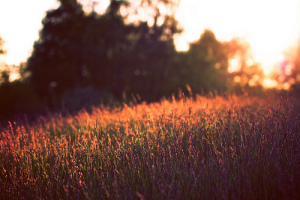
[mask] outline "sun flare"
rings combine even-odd
[[[176,17],[184,28],[185,30],[181,36],[176,38],[177,49],[184,51],[188,49],[188,43],[198,39],[200,34],[206,28],[210,29],[215,33],[217,38],[222,41],[226,41],[230,40],[234,37],[239,37],[244,39],[249,42],[253,53],[254,60],[262,65],[265,75],[269,75],[283,58],[284,50],[296,44],[299,38],[300,32],[299,24],[300,16],[300,1],[294,0],[283,1],[283,0],[274,1],[268,0],[263,1],[259,0],[247,1],[230,0],[226,1],[215,0],[209,1],[198,1],[186,0],[181,2]]]
[[[189,47],[189,43],[199,39],[201,33],[206,29],[212,30],[219,41],[228,41],[234,38],[240,38],[247,41],[250,45],[253,55],[254,61],[261,65],[266,76],[269,76],[273,71],[280,70],[280,63],[286,60],[285,50],[298,45],[300,37],[300,0],[247,0],[243,1],[237,0],[217,0],[205,1],[186,0],[181,1],[175,14],[175,18],[179,21],[180,26],[184,29],[184,33],[175,36],[175,44],[178,51],[186,51]],[[11,0],[0,4],[0,18],[10,20],[2,20],[0,24],[0,34],[5,41],[5,47],[7,54],[1,57],[0,62],[4,59],[7,64],[13,65],[17,65],[21,62],[25,62],[31,53],[34,41],[38,39],[38,33],[41,28],[41,21],[47,10],[57,7],[59,3],[54,0],[47,0],[41,1],[29,0],[27,1],[18,1],[18,7]],[[97,7],[109,5],[109,0],[97,0]],[[88,4],[89,0],[78,0],[84,4]],[[19,36],[21,31],[22,37]]]

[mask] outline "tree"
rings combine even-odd
[[[0,97],[1,95],[0,102],[0,121],[6,119],[13,117],[17,114],[33,112],[38,110],[40,105],[41,105],[37,97],[34,93],[29,85],[23,82],[17,81],[10,82],[9,77],[10,79],[10,74],[12,70],[16,66],[10,66],[5,63],[0,63]],[[3,48],[4,41],[0,36],[0,54],[4,54],[7,52]]]
[[[111,1],[106,13],[100,15],[94,12],[87,14],[83,13],[82,6],[75,0],[60,0],[61,4],[58,9],[49,11],[43,21],[43,28],[40,33],[40,39],[35,42],[34,50],[27,64],[27,69],[31,74],[30,81],[39,95],[47,99],[60,96],[66,91],[76,87],[83,87],[92,85],[101,90],[105,90],[111,92],[116,98],[121,98],[123,92],[141,94],[144,99],[152,100],[160,98],[164,93],[164,85],[167,81],[168,74],[170,70],[169,62],[174,54],[175,50],[173,36],[181,31],[178,28],[177,22],[174,17],[165,15],[162,22],[157,21],[162,15],[157,7],[154,17],[154,23],[150,26],[148,22],[138,20],[134,23],[127,22],[127,17],[120,12],[132,5],[128,1],[112,0]]]
[[[48,11],[42,22],[43,28],[40,33],[40,38],[35,43],[33,52],[27,63],[27,70],[31,72],[30,82],[40,96],[44,97],[52,94],[57,95],[62,93],[69,88],[75,87],[78,84],[83,84],[85,76],[83,67],[82,58],[83,54],[82,49],[82,36],[85,30],[84,26],[85,22],[84,13],[80,4],[75,0],[60,0],[61,6],[57,9]]]
[[[152,100],[156,100],[162,97],[168,89],[167,86],[172,68],[170,65],[173,57],[175,54],[175,49],[173,37],[176,33],[180,32],[181,30],[177,28],[177,23],[175,19],[169,16],[165,18],[165,21],[159,26],[156,21],[151,28],[147,22],[140,23],[135,33],[135,40],[132,52],[131,61],[135,65],[131,65],[129,77],[130,77],[126,83],[129,93],[136,93],[141,95],[143,99]]]
[[[286,89],[288,88],[293,92],[299,94],[300,94],[300,42],[296,47],[292,47],[286,51],[285,58],[279,65],[279,69],[278,71],[273,73],[273,78],[278,82],[281,87]]]
[[[192,90],[198,93],[202,90],[205,92],[213,91],[216,90],[220,92],[223,92],[227,90],[228,74],[228,53],[225,44],[218,41],[214,34],[211,30],[205,30],[198,40],[190,44],[190,48],[186,55],[185,62],[187,63],[185,67],[184,78],[186,84],[190,85]]]
[[[254,61],[250,47],[250,46],[247,42],[237,38],[235,38],[227,43],[227,45],[230,61],[234,61],[236,63],[229,66],[231,67],[230,72],[229,70],[230,75],[234,81],[231,89],[235,90],[239,88],[241,88],[238,90],[242,90],[243,88],[247,88],[255,86],[261,86],[262,84],[261,80],[262,81],[264,77],[264,73],[259,64]],[[237,92],[239,91],[234,91]]]
[[[8,67],[6,63],[0,63],[0,70],[1,74],[0,79],[0,84],[7,83],[9,83],[9,76],[10,78],[9,70],[7,69]],[[6,53],[7,52],[3,49],[4,41],[0,35],[0,56]]]
[[[293,64],[290,73],[288,77],[290,79],[289,83],[290,81],[292,91],[296,92],[296,93],[300,94],[300,43],[297,49],[296,54],[296,55],[293,61]]]
[[[174,35],[179,33],[183,30],[178,27],[178,23],[174,17],[172,11],[175,1],[153,0],[155,1],[141,1],[140,2],[132,5],[139,5],[138,8],[133,7],[134,12],[129,14],[126,19],[140,19],[140,21],[136,20],[129,36],[131,45],[128,49],[126,57],[130,59],[125,59],[127,68],[123,67],[124,82],[122,82],[123,88],[128,94],[132,93],[139,94],[144,100],[156,100],[165,95],[169,91],[173,89],[170,86],[170,80],[173,69],[172,70],[171,63],[173,58],[176,53],[174,42]],[[166,10],[170,12],[162,12],[162,10]],[[164,7],[168,9],[161,9]],[[142,16],[148,16],[145,18]]]

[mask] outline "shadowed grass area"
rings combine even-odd
[[[165,199],[298,199],[300,195],[300,100],[295,98],[263,99],[236,96],[208,98],[198,96],[195,100],[190,98],[170,101],[164,100],[159,103],[132,105],[125,105],[121,108],[110,108],[102,106],[94,109],[91,115],[83,110],[76,115],[67,117],[56,115],[41,119],[34,125],[13,123],[0,134],[0,190],[2,198],[25,199]]]

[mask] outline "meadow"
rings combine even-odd
[[[33,123],[21,122],[9,122],[9,126],[1,131],[0,138],[0,199],[7,199],[300,199],[300,101],[297,97],[263,98],[230,95],[211,97],[198,96],[194,98],[183,97],[179,99],[162,100],[158,103],[125,104],[113,107],[104,106],[94,107],[91,113],[83,110],[74,115],[64,116],[60,113],[42,117]]]

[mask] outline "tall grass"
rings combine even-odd
[[[125,105],[121,108],[98,107],[90,114],[83,110],[74,116],[64,117],[58,114],[46,118],[42,118],[34,125],[11,122],[9,127],[0,134],[0,196],[4,199],[193,199],[300,199],[300,104],[298,98],[264,99],[230,96],[226,98],[221,97],[207,98],[198,96],[195,100],[190,98],[169,101],[164,100],[159,103],[132,105]]]

